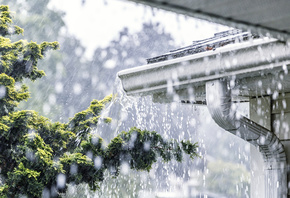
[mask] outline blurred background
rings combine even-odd
[[[14,12],[14,24],[24,28],[24,35],[10,37],[12,41],[23,39],[39,43],[43,41],[58,41],[60,45],[60,50],[47,53],[46,57],[39,63],[39,68],[45,70],[46,76],[34,82],[25,82],[29,87],[31,98],[26,102],[20,104],[20,109],[32,109],[54,121],[67,122],[74,114],[87,108],[93,99],[101,99],[109,94],[121,92],[116,76],[117,72],[121,70],[146,64],[146,59],[192,43],[192,41],[212,37],[214,33],[230,29],[224,26],[129,2],[118,0],[21,0],[5,1],[1,0],[1,4],[10,5],[10,10]],[[188,139],[199,144],[200,159],[192,160],[185,158],[183,163],[158,161],[150,172],[138,172],[130,171],[124,163],[122,174],[117,178],[112,178],[108,175],[99,192],[91,192],[86,185],[70,185],[67,197],[174,197],[178,198],[185,197],[250,197],[250,161],[249,156],[250,148],[249,144],[224,131],[217,126],[208,114],[206,107],[187,105],[177,103],[169,104],[155,104],[151,102],[151,98],[127,98],[120,93],[119,96],[105,113],[113,118],[112,126],[108,127],[100,123],[96,132],[108,141],[121,130],[127,130],[131,127],[136,126],[143,129],[154,130],[167,138]],[[246,116],[248,109],[246,103],[241,109]]]

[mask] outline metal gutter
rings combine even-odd
[[[229,132],[245,140],[257,147],[262,154],[266,166],[265,169],[266,198],[287,198],[287,181],[286,158],[285,150],[278,137],[274,133],[243,116],[238,116],[232,106],[231,93],[231,89],[228,89],[228,85],[227,81],[217,80],[206,82],[206,96],[207,106],[212,117],[219,126]]]
[[[240,30],[235,29],[231,29],[231,30],[215,33],[213,37],[201,40],[194,41],[191,45],[176,49],[162,55],[160,55],[156,57],[148,58],[147,61],[148,64],[167,60],[181,57],[199,53],[212,50],[214,51],[218,48],[225,47],[226,45],[239,43],[260,38],[258,35],[254,35],[247,32],[243,32]]]
[[[183,57],[155,63],[121,71],[116,75],[121,79],[123,87],[128,95],[142,95],[166,92],[169,85],[175,88],[180,89],[190,86],[204,86],[206,81],[222,78],[227,78],[233,76],[238,80],[247,76],[252,77],[264,75],[282,70],[282,66],[290,64],[290,49],[285,43],[277,41],[276,39],[260,39],[231,45],[216,49],[215,51],[208,51]]]

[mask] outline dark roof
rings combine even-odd
[[[286,42],[290,39],[290,11],[289,13],[290,4],[290,0],[244,0],[240,1],[234,0],[129,0],[135,2],[144,4],[156,8],[165,10],[183,15],[208,21],[214,23],[225,25],[236,29],[240,29],[261,35],[265,35]]]
[[[214,50],[217,48],[219,48],[229,44],[238,43],[252,39],[255,39],[260,37],[247,32],[243,32],[240,30],[234,29],[232,30],[225,31],[223,32],[215,33],[213,37],[201,40],[195,41],[193,41],[193,44],[188,46],[177,49],[176,50],[172,50],[168,53],[162,55],[147,59],[147,64],[155,63],[158,62],[177,58],[193,54],[195,54],[207,51]]]

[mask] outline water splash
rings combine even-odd
[[[205,107],[199,107],[188,104],[175,103],[161,104],[152,102],[152,96],[135,97],[127,96],[123,90],[120,79],[116,79],[114,92],[112,101],[102,113],[101,117],[112,117],[112,124],[104,123],[101,118],[97,128],[93,133],[98,134],[108,142],[121,131],[128,131],[131,127],[135,126],[141,129],[158,132],[165,138],[170,139],[174,138],[178,140],[187,139],[193,142],[199,142],[199,154],[202,157],[193,161],[186,156],[184,156],[183,164],[173,161],[166,163],[159,159],[154,165],[150,172],[139,172],[128,169],[128,164],[122,164],[120,174],[117,178],[113,178],[109,172],[105,172],[105,179],[100,186],[100,190],[96,193],[88,191],[91,197],[149,197],[176,196],[180,198],[184,197],[202,195],[206,196],[211,189],[212,177],[227,177],[226,173],[215,173],[213,169],[207,166],[213,163],[217,160],[229,160],[233,163],[240,164],[247,167],[249,162],[248,152],[245,146],[237,138],[231,139],[231,135],[221,130],[213,121],[209,115]],[[244,186],[233,186],[236,195],[250,187],[245,183]],[[96,169],[100,163],[101,159],[94,159]],[[231,159],[233,155],[238,157],[235,159]]]

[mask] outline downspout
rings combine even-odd
[[[286,160],[286,155],[283,146],[277,136],[272,132],[249,119],[243,116],[238,115],[232,105],[231,96],[231,89],[228,88],[226,80],[214,80],[206,82],[206,96],[207,106],[213,119],[220,127],[233,134],[247,141],[257,147],[261,153],[263,157],[265,165],[264,169],[265,175],[265,194],[266,198],[287,198],[287,183]]]

